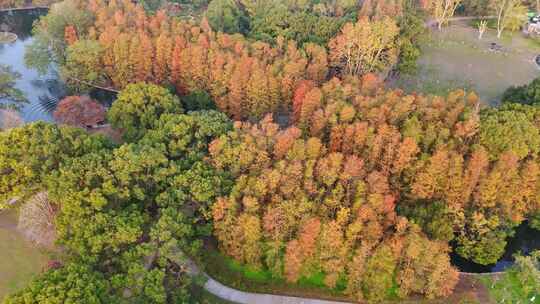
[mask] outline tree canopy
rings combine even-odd
[[[123,90],[119,94],[108,113],[108,119],[115,128],[121,129],[124,133],[124,138],[129,141],[133,141],[142,137],[146,130],[151,129],[158,120],[162,114],[173,113],[182,113],[183,109],[179,99],[164,88],[156,85],[143,83],[129,85]]]

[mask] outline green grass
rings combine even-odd
[[[422,44],[422,54],[418,61],[418,73],[412,76],[402,75],[399,79],[388,82],[391,87],[403,88],[407,92],[416,92],[428,94],[445,95],[452,89],[474,90],[486,104],[497,105],[504,91],[510,86],[523,85],[538,77],[538,69],[533,61],[534,57],[540,52],[540,44],[531,39],[523,37],[521,33],[504,32],[502,39],[496,39],[496,32],[490,29],[485,33],[483,39],[479,41],[477,30],[464,23],[456,22],[440,31],[435,30],[431,32],[430,38]],[[493,52],[488,49],[491,42],[499,43],[503,48],[503,52]]]
[[[217,251],[212,249],[206,249],[201,258],[202,263],[205,270],[211,277],[228,286],[236,289],[251,292],[294,296],[301,297],[326,299],[348,301],[354,300],[343,294],[345,283],[343,280],[339,280],[336,289],[331,289],[324,286],[324,273],[318,272],[308,277],[303,277],[295,284],[291,284],[282,278],[273,276],[270,271],[252,268],[244,266],[230,258],[223,255]]]
[[[496,279],[489,277],[482,277],[480,280],[488,290],[491,298],[496,303],[521,303],[540,304],[540,294],[535,294],[532,291],[528,292],[524,290],[524,287],[518,278],[515,271],[510,270],[503,274],[500,278]]]
[[[22,288],[36,275],[37,275],[46,264],[47,260],[47,256],[35,248],[21,237],[15,230],[6,227],[13,226],[14,215],[1,214],[0,217],[0,300],[4,298],[7,294],[14,292]]]

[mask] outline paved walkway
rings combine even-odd
[[[214,295],[222,299],[240,304],[339,304],[350,303],[348,302],[341,302],[322,300],[284,296],[265,294],[260,294],[244,292],[230,288],[212,279],[210,277],[204,286],[205,290]]]

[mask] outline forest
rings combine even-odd
[[[436,0],[417,1],[407,0],[231,0],[187,1],[202,12],[195,19],[170,15],[161,1],[100,0],[65,0],[51,6],[48,13],[34,25],[34,40],[25,54],[27,64],[45,73],[53,63],[77,96],[96,86],[119,92],[107,113],[90,98],[71,96],[61,102],[55,116],[59,123],[34,122],[0,132],[0,209],[19,208],[32,218],[27,224],[36,235],[48,235],[63,254],[24,289],[5,298],[5,304],[52,303],[198,303],[191,292],[199,279],[191,277],[182,262],[190,258],[203,266],[208,244],[216,242],[219,253],[247,267],[268,272],[274,277],[292,284],[320,275],[324,287],[359,302],[376,303],[419,296],[431,299],[451,296],[459,280],[459,270],[450,262],[450,253],[485,266],[499,261],[515,228],[524,223],[540,230],[540,95],[535,91],[538,82],[508,89],[499,107],[486,107],[474,92],[457,89],[444,96],[406,92],[386,85],[385,79],[414,73],[428,18],[443,27],[458,8],[465,12],[488,11],[486,4],[478,1]],[[521,257],[507,279],[519,281],[530,292],[540,292],[539,255]],[[119,140],[87,132],[84,127],[104,120],[122,135]],[[9,77],[6,87],[0,86],[2,100],[22,99]]]

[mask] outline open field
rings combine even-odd
[[[440,31],[433,30],[430,37],[423,47],[423,54],[418,63],[419,68],[417,75],[405,76],[391,82],[390,86],[401,87],[408,91],[414,91],[432,94],[444,94],[450,90],[458,88],[475,91],[485,103],[495,105],[499,102],[502,94],[509,86],[526,84],[540,75],[540,71],[534,62],[535,55],[540,54],[540,46],[531,39],[524,37],[522,33],[507,33],[501,40],[497,39],[495,31],[490,29],[485,33],[483,39],[479,41],[477,30],[465,22],[456,22]],[[492,41],[502,46],[502,52],[489,51],[489,47]]]
[[[47,260],[47,256],[34,247],[19,234],[16,229],[16,216],[13,211],[8,213],[4,212],[0,214],[0,301],[8,294],[15,291],[27,285],[33,276],[39,273],[46,264]]]

